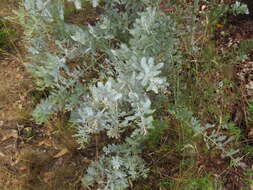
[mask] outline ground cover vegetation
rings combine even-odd
[[[25,0],[20,3],[19,10],[14,11],[15,17],[7,17],[11,21],[17,19],[23,30],[23,39],[27,52],[22,62],[35,81],[36,88],[29,92],[29,97],[33,99],[32,119],[28,117],[30,127],[19,126],[17,135],[9,136],[15,138],[19,136],[23,148],[14,164],[23,175],[19,177],[10,172],[9,176],[15,177],[22,182],[14,187],[18,189],[98,189],[102,190],[145,189],[208,189],[212,190],[233,189],[252,190],[253,131],[252,124],[252,68],[252,44],[253,30],[238,32],[238,18],[244,20],[245,28],[247,24],[252,23],[250,3],[233,1],[229,2],[197,0],[174,1],[170,0],[112,0],[108,1],[98,0]],[[0,43],[13,36],[3,20]],[[32,146],[36,142],[41,146],[47,146],[44,152]],[[50,146],[62,150],[57,153]],[[66,170],[57,168],[63,164]]]

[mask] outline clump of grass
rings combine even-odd
[[[0,52],[9,51],[10,51],[13,44],[11,43],[15,40],[16,36],[16,33],[14,29],[12,27],[9,21],[5,20],[1,18],[0,21]]]
[[[238,49],[239,55],[247,55],[248,52],[252,49],[253,45],[253,39],[247,39],[249,40],[245,40],[241,42]]]

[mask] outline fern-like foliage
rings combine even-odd
[[[71,121],[75,124],[78,124],[79,132],[76,136],[86,136],[85,141],[89,138],[90,134],[94,134],[106,130],[109,137],[118,138],[120,134],[130,127],[135,129],[132,135],[143,135],[147,134],[148,129],[152,127],[152,123],[153,119],[151,115],[155,111],[151,109],[151,101],[145,91],[152,90],[157,93],[159,87],[155,83],[162,85],[165,81],[165,79],[157,77],[160,71],[155,70],[161,68],[162,64],[154,65],[154,60],[150,57],[148,62],[144,56],[139,64],[146,67],[144,71],[138,70],[132,66],[133,64],[138,65],[138,61],[129,65],[127,72],[123,72],[123,69],[119,74],[117,80],[111,78],[104,84],[98,81],[97,86],[90,88],[91,95],[85,99],[88,100],[80,106],[77,111],[72,113],[72,117]]]
[[[87,174],[85,176],[83,180],[83,184],[88,187],[94,185],[96,182],[100,190],[121,190],[125,189],[130,186],[129,181],[141,177],[146,177],[149,169],[146,169],[144,162],[139,156],[140,152],[139,144],[135,140],[128,138],[124,144],[118,145],[113,144],[103,148],[104,153],[98,161],[92,162],[90,166],[87,170]],[[107,168],[106,170],[103,168]]]
[[[215,126],[208,123],[204,125],[195,117],[194,118],[193,113],[185,108],[174,108],[176,109],[171,109],[170,112],[172,114],[185,125],[193,130],[194,134],[194,136],[203,136],[204,141],[206,145],[209,149],[212,148],[220,150],[223,157],[229,157],[231,160],[233,164],[237,164],[238,161],[241,159],[235,156],[239,151],[239,149],[235,150],[228,147],[229,143],[235,138],[232,135],[231,137],[227,136],[218,129]]]
[[[249,14],[249,10],[247,4],[246,4],[236,1],[235,3],[231,5],[231,11],[236,17],[236,15],[245,14]]]

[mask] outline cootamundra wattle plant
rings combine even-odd
[[[23,0],[23,6],[17,14],[25,30],[25,41],[29,55],[29,62],[25,64],[27,69],[35,78],[39,88],[47,92],[48,96],[39,103],[33,113],[35,120],[39,123],[43,123],[56,116],[57,112],[66,112],[70,114],[69,122],[76,130],[75,136],[82,147],[88,144],[92,136],[101,133],[106,133],[108,137],[122,143],[110,144],[104,147],[99,159],[91,163],[83,179],[83,185],[87,187],[96,187],[101,190],[121,190],[130,186],[132,180],[146,176],[148,171],[140,155],[142,150],[141,144],[144,138],[153,127],[153,117],[155,109],[153,100],[155,96],[165,92],[168,86],[168,81],[179,76],[168,75],[169,71],[184,65],[180,63],[181,54],[178,41],[179,37],[177,33],[183,31],[189,35],[194,34],[187,24],[186,30],[179,30],[179,25],[172,18],[161,11],[159,7],[160,1],[156,0],[34,0]],[[206,131],[214,126],[202,125],[191,113],[183,109],[170,111],[176,118],[195,131],[196,135],[201,134],[207,144],[215,145],[221,151],[232,159],[237,150],[226,151],[224,146],[232,140],[222,135],[216,129],[210,134]],[[73,3],[78,11],[87,11],[81,6],[85,3],[91,3],[94,7],[100,6],[103,10],[101,15],[97,15],[100,19],[93,25],[74,25],[66,21],[65,9],[66,3]],[[94,77],[89,76],[91,72],[95,72]]]
[[[49,94],[36,108],[32,114],[38,123],[45,123],[59,112],[70,112],[70,122],[76,129],[76,136],[81,146],[88,144],[92,135],[104,132],[111,138],[121,139],[122,144],[110,144],[103,149],[104,153],[97,161],[92,162],[88,169],[83,181],[84,186],[89,187],[96,184],[99,189],[108,190],[118,190],[125,189],[131,184],[131,180],[146,176],[148,170],[140,156],[141,150],[140,144],[153,126],[153,116],[154,111],[150,97],[165,91],[168,85],[166,77],[163,77],[164,69],[172,62],[171,58],[175,51],[175,23],[159,9],[159,0],[110,0],[104,1],[92,0],[93,7],[101,4],[104,11],[99,20],[94,26],[89,25],[77,26],[66,22],[64,12],[66,2],[62,0],[24,0],[23,7],[17,14],[25,30],[25,39],[29,53],[29,62],[25,64],[28,70],[36,79],[38,87],[42,90],[46,90]],[[82,4],[87,2],[79,0],[67,0],[74,3],[75,7],[83,12]],[[98,65],[104,65],[99,67],[98,76],[92,78],[88,77],[89,71],[97,69]],[[126,131],[129,136],[123,140],[121,134]],[[98,54],[105,57],[101,60]]]

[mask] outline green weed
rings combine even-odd
[[[252,49],[253,45],[253,39],[250,39],[242,41],[239,45],[239,51],[242,53],[246,53]]]
[[[214,186],[210,181],[210,177],[208,176],[205,177],[192,179],[191,179],[185,183],[188,184],[183,188],[181,189],[184,190],[216,190]]]
[[[249,103],[248,110],[251,116],[253,116],[253,100],[250,100]]]
[[[161,120],[155,120],[153,123],[154,127],[150,132],[148,136],[148,140],[149,144],[155,146],[159,143],[160,139],[164,134],[166,130],[167,129],[169,128],[168,124],[165,121]]]
[[[163,187],[166,187],[163,189],[174,190],[217,190],[215,186],[212,182],[213,181],[209,174],[206,176],[198,178],[192,177],[185,178],[173,180],[165,180],[160,183]]]

